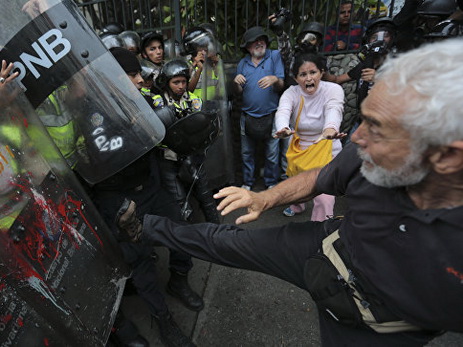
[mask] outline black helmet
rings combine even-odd
[[[217,37],[217,33],[214,24],[210,23],[202,23],[198,26],[205,29],[214,37]]]
[[[198,47],[206,47],[209,52],[215,52],[216,50],[214,36],[206,29],[198,26],[190,29],[186,31],[185,35],[183,37],[183,41],[184,53],[187,54],[196,55]]]
[[[394,34],[396,30],[396,26],[392,18],[388,17],[381,17],[374,20],[368,25],[365,33],[366,37],[367,37],[376,32],[383,30],[389,31]]]
[[[417,14],[420,15],[444,16],[448,16],[452,14],[457,9],[457,5],[455,0],[425,0],[417,7]]]
[[[463,34],[463,25],[461,22],[454,20],[444,20],[436,25],[425,37],[427,40],[441,39],[453,37]]]
[[[319,44],[321,44],[324,36],[324,27],[321,23],[317,22],[311,22],[304,25],[301,31],[298,35],[296,41],[298,44],[302,44],[307,33],[313,33],[317,35],[318,35]]]
[[[151,41],[156,40],[160,42],[162,46],[163,50],[164,48],[164,39],[162,33],[158,32],[149,32],[145,34],[144,34],[141,39],[141,45],[140,47],[142,52],[144,51],[146,47]]]
[[[119,34],[119,36],[122,40],[124,44],[124,48],[131,50],[131,48],[135,48],[136,49],[136,53],[139,53],[140,49],[140,36],[134,31],[124,31]]]
[[[188,83],[190,76],[190,68],[187,62],[182,59],[173,59],[165,64],[161,69],[159,74],[156,80],[157,86],[162,89],[165,89],[167,86],[169,81],[173,78],[178,76],[182,76],[186,78]]]
[[[370,43],[370,39],[373,34],[377,33],[382,31],[385,32],[387,31],[392,38],[392,39],[395,37],[396,31],[396,26],[393,20],[389,17],[381,17],[372,21],[368,26],[366,30],[364,35],[364,39],[365,43]],[[391,41],[388,45],[392,45],[392,40]],[[382,42],[382,39],[378,39],[381,40]]]
[[[116,34],[115,34],[107,32],[100,35],[100,38],[107,49],[110,49],[114,47],[121,47],[125,46],[121,38]]]
[[[145,81],[154,79],[158,76],[160,69],[159,67],[150,61],[145,59],[141,59],[140,61],[141,69],[141,75],[142,77]]]
[[[249,28],[244,34],[240,47],[243,51],[247,53],[246,46],[256,41],[259,37],[264,37],[267,44],[268,45],[270,41],[268,36],[265,32],[262,27],[258,26],[257,26]]]
[[[121,24],[114,22],[110,22],[112,23],[109,23],[102,28],[101,32],[104,33],[118,34],[125,30],[123,26]]]

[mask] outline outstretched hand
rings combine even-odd
[[[273,135],[274,138],[286,138],[290,136],[295,133],[295,130],[290,129],[286,127],[275,132]]]
[[[0,78],[0,107],[4,107],[8,105],[16,98],[18,93],[19,93],[19,89],[12,89],[7,85],[19,76],[19,72],[15,72],[10,74],[14,67],[13,63],[8,63],[3,59],[1,63]]]
[[[320,136],[314,143],[317,143],[321,141],[321,140],[328,139],[333,140],[337,139],[341,139],[347,136],[347,133],[341,132],[339,132],[332,128],[326,128]]]
[[[235,222],[237,224],[247,223],[258,219],[260,215],[265,209],[265,204],[263,199],[256,193],[242,188],[234,187],[227,187],[222,189],[214,195],[214,199],[224,199],[219,204],[217,208],[223,216],[239,208],[247,208],[247,213],[237,218]]]

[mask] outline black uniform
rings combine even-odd
[[[422,210],[417,208],[408,196],[405,187],[384,188],[373,185],[362,176],[359,170],[361,162],[356,153],[356,145],[347,146],[335,159],[322,170],[317,181],[316,191],[339,196],[345,194],[349,208],[342,222],[337,221],[294,223],[279,227],[256,230],[245,230],[236,226],[204,224],[182,226],[160,217],[147,216],[144,221],[142,240],[158,243],[187,252],[196,257],[224,265],[258,271],[278,277],[305,289],[311,284],[311,277],[306,278],[308,258],[318,252],[323,238],[337,228],[355,279],[364,279],[369,285],[370,294],[396,317],[420,328],[420,331],[380,334],[368,328],[354,328],[338,323],[326,311],[320,311],[320,323],[323,346],[422,346],[445,329],[463,333],[463,287],[461,282],[463,265],[461,254],[463,213],[463,208]]]
[[[149,152],[121,171],[104,181],[94,186],[92,190],[94,201],[100,213],[112,230],[116,230],[115,217],[118,210],[126,197],[136,202],[138,215],[141,219],[146,214],[154,214],[167,217],[175,221],[181,221],[180,210],[172,195],[167,193],[160,183],[160,176],[158,164],[153,152]],[[133,268],[132,278],[138,293],[149,305],[151,313],[157,315],[167,312],[167,306],[163,295],[160,291],[152,245],[122,242],[120,243],[125,261]],[[182,273],[187,273],[192,267],[191,256],[171,249],[169,263],[170,269]]]

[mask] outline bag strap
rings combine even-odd
[[[323,240],[322,245],[323,254],[327,257],[336,268],[342,278],[346,281],[349,286],[355,303],[362,317],[363,322],[376,332],[381,333],[385,333],[413,331],[418,331],[422,329],[407,322],[402,320],[398,321],[378,322],[370,309],[370,303],[365,300],[359,292],[357,288],[354,284],[356,277],[346,265],[334,246],[334,242],[340,238],[338,229]]]
[[[301,98],[300,96],[301,100],[299,107],[297,116],[295,126],[295,130],[297,133],[298,127],[298,125],[300,117],[304,104],[304,99],[302,95]]]

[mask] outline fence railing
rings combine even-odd
[[[174,38],[180,42],[183,33],[187,28],[204,23],[210,23],[215,29],[218,40],[222,46],[222,54],[225,61],[238,61],[242,55],[239,47],[242,36],[248,28],[257,25],[264,27],[271,35],[268,17],[282,7],[288,8],[292,17],[285,23],[285,30],[293,41],[297,34],[305,24],[315,20],[325,25],[325,31],[329,24],[336,24],[339,16],[340,0],[289,0],[285,1],[277,0],[109,0],[75,0],[89,22],[97,32],[109,23],[114,22],[122,24],[126,30],[134,30],[141,34],[145,32],[156,30],[162,31],[166,38]],[[370,19],[379,16],[392,16],[398,12],[404,0],[355,0],[351,22],[361,24],[364,28]],[[276,42],[273,42],[271,48],[276,48]]]

